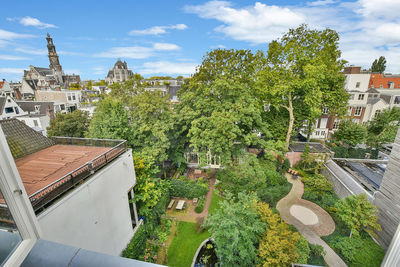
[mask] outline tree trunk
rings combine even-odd
[[[352,236],[352,230],[351,230],[349,238],[353,237]]]
[[[286,149],[288,149],[290,143],[290,139],[292,132],[294,123],[293,106],[291,94],[289,92],[288,99],[288,103],[289,105],[285,107],[288,110],[289,114],[289,123],[286,138]]]
[[[309,142],[310,138],[312,132],[313,124],[311,120],[308,120],[307,129],[306,128],[307,134],[306,141]]]

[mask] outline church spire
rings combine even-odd
[[[49,68],[54,70],[57,71],[61,71],[62,69],[62,68],[59,62],[59,58],[56,52],[56,49],[54,43],[53,45],[53,40],[50,36],[48,32],[46,37],[47,43],[48,53],[49,61],[50,63]]]

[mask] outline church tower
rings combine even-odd
[[[59,58],[56,52],[56,49],[54,43],[53,45],[53,40],[50,36],[48,32],[47,35],[47,39],[46,37],[47,43],[48,53],[49,61],[50,63],[49,68],[55,71],[61,71],[62,69],[62,68],[59,62]]]

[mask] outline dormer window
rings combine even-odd
[[[358,99],[359,100],[364,100],[364,94],[359,94]]]
[[[35,107],[35,112],[38,113],[40,112],[40,105],[35,105],[34,109]]]
[[[356,84],[356,88],[359,88],[360,86],[360,82],[357,82]]]

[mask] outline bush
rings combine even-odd
[[[310,256],[310,249],[308,241],[301,235],[300,234],[300,238],[297,243],[296,247],[296,251],[299,256],[296,263],[305,264],[307,264]]]
[[[180,180],[173,179],[171,182],[170,195],[175,197],[188,198],[188,199],[199,198],[207,194],[208,190],[209,190],[208,185],[207,183],[196,182],[192,180],[187,181],[185,180]]]
[[[131,240],[125,249],[122,251],[121,256],[127,258],[135,259],[139,259],[139,257],[143,255],[146,248],[146,245],[147,235],[145,227],[141,226]]]
[[[369,149],[355,148],[347,148],[343,146],[332,146],[330,149],[335,153],[334,157],[337,158],[349,158],[364,159],[366,154],[366,153],[370,153],[370,158],[373,159],[377,159],[378,157],[378,150],[374,149],[374,150],[367,148]]]
[[[205,196],[201,197],[196,207],[195,208],[195,212],[197,213],[201,213],[203,211],[206,201],[205,197],[203,197]]]
[[[329,244],[335,251],[339,253],[349,266],[380,266],[384,256],[384,252],[382,248],[373,241],[371,237],[350,238],[346,236],[336,236]]]
[[[259,188],[261,189],[257,190],[257,194],[259,197],[261,201],[268,203],[271,207],[275,207],[277,202],[283,197],[289,193],[291,189],[292,185],[292,184],[288,183],[284,185],[279,185],[271,187],[263,188]]]
[[[325,264],[325,262],[323,256],[324,256],[326,252],[324,250],[322,246],[318,245],[309,244],[310,250],[310,257],[307,263],[307,264],[320,266],[324,266]]]
[[[302,179],[302,181],[304,184],[304,193],[302,198],[313,202],[317,204],[329,212],[334,210],[331,209],[339,199],[333,190],[333,186],[331,182],[324,176],[320,174],[315,174],[311,175],[309,174],[305,174]]]
[[[288,170],[291,166],[289,159],[285,158],[283,164],[283,169],[286,173]]]

